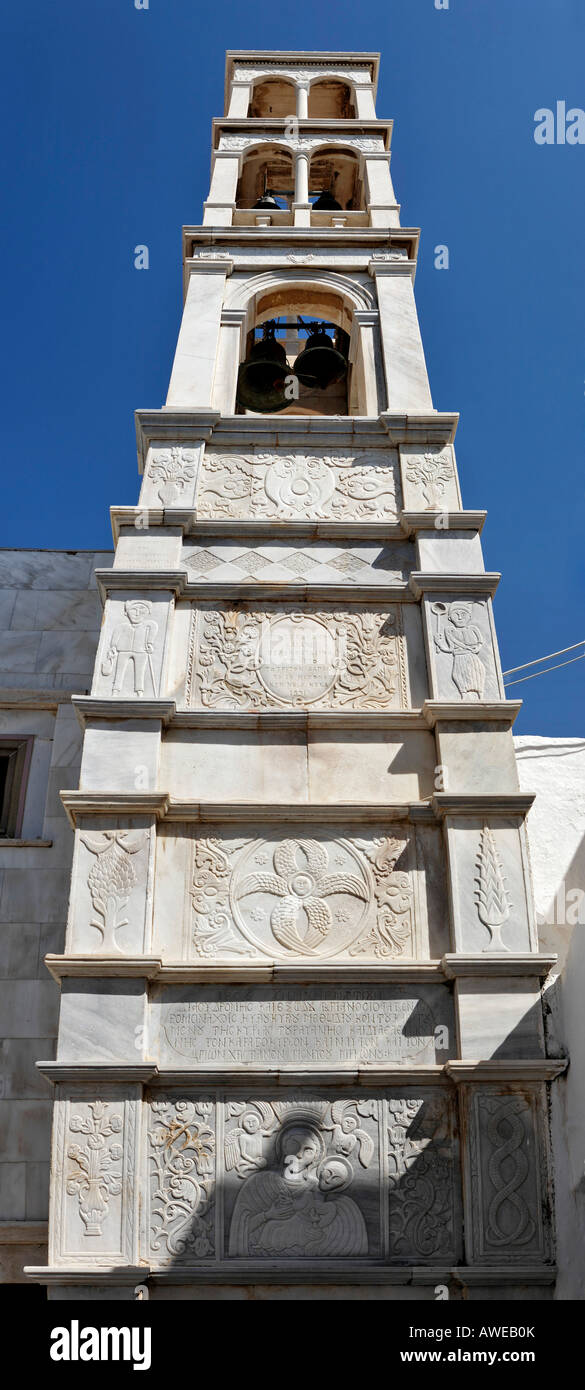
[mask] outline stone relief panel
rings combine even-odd
[[[53,1245],[51,1256],[57,1263],[77,1261],[85,1263],[133,1262],[136,1236],[136,1195],[130,1176],[139,1168],[136,1146],[136,1098],[129,1098],[123,1087],[106,1087],[91,1097],[80,1087],[57,1091],[53,1137],[51,1230]]]
[[[367,136],[343,133],[343,145],[364,153],[386,153],[382,135]],[[279,144],[294,150],[305,150],[309,152],[323,143],[323,137],[319,135],[303,135],[281,136],[275,133],[271,133],[270,140],[272,144]],[[258,144],[258,138],[257,134],[227,134],[221,133],[218,147],[220,151],[239,152]]]
[[[192,612],[185,695],[186,706],[213,710],[300,709],[379,710],[408,708],[409,700],[406,648],[400,606],[357,605],[345,610],[333,605],[308,604],[301,609],[291,604],[266,604],[259,607],[243,603],[229,605],[202,604]]]
[[[164,693],[163,677],[171,603],[170,596],[156,591],[141,590],[134,593],[119,594],[107,600],[94,674],[92,695],[124,699],[157,698]]]
[[[200,518],[276,519],[281,520],[379,520],[396,521],[401,503],[397,450],[341,450],[335,455],[317,451],[311,453],[233,454],[208,451],[203,456],[197,499],[197,513]]]
[[[185,508],[194,506],[202,446],[193,449],[177,445],[158,447],[154,446],[148,452],[140,499],[142,505]]]
[[[400,450],[402,481],[405,509],[415,511],[425,510],[444,512],[450,510],[460,510],[461,504],[453,448],[449,444],[442,447],[432,446],[416,451],[410,446],[401,445]]]
[[[389,827],[364,825],[340,827],[213,826],[190,831],[182,958],[212,962],[219,959],[245,961],[264,956],[277,960],[342,957],[359,962],[438,955],[448,948],[443,863],[439,828],[395,823]],[[185,873],[181,838],[160,863],[156,913],[164,951],[166,881]]]
[[[153,996],[153,1033],[151,1049],[160,1066],[176,1070],[178,1066],[229,1070],[233,1065],[276,1066],[344,1066],[386,1062],[441,1063],[453,1056],[454,1030],[450,992],[443,986],[311,985],[300,986],[236,985],[216,986],[207,984],[193,987],[162,987]]]
[[[215,1252],[215,1175],[216,1169],[215,1102],[204,1097],[195,1099],[160,1096],[150,1102],[148,1132],[149,1210],[149,1259],[157,1266],[199,1261],[213,1256]]]
[[[499,670],[490,600],[482,598],[437,597],[425,596],[425,608],[431,671],[435,698],[451,701],[491,701],[505,698]]]
[[[445,1094],[436,1091],[411,1098],[405,1095],[388,1101],[387,1149],[389,1169],[389,1220],[390,1246],[397,1258],[425,1261],[456,1258],[459,1248],[460,1209],[458,1188],[454,1168],[457,1159],[453,1112]]]
[[[481,1088],[472,1093],[469,1099],[469,1163],[468,1188],[472,1214],[471,1252],[468,1258],[498,1265],[516,1261],[522,1265],[550,1259],[550,1228],[551,1206],[546,1173],[546,1136],[541,1093],[535,1090],[502,1092],[493,1088]]]
[[[524,827],[512,818],[490,818],[489,824],[478,817],[449,818],[448,824],[456,949],[475,952],[529,951],[536,948],[536,941],[529,865]]]
[[[151,1103],[149,1137],[155,1135],[158,1164],[153,1167],[150,1195],[150,1262],[155,1265],[203,1265],[214,1254],[221,1267],[236,1261],[247,1266],[269,1261],[271,1265],[381,1260],[389,1264],[422,1263],[456,1258],[459,1251],[459,1200],[454,1129],[449,1096],[433,1088],[353,1096],[350,1092],[210,1093],[201,1106],[198,1095],[187,1090]],[[162,1209],[169,1214],[161,1221],[161,1193],[166,1194],[170,1183],[172,1196]],[[167,1231],[174,1227],[175,1249],[169,1248]],[[210,1196],[213,1168],[216,1172],[215,1202]]]
[[[102,829],[96,817],[90,827],[77,830],[68,927],[68,949],[77,952],[108,955],[138,954],[147,948],[150,933],[154,847],[151,829],[140,822]]]
[[[414,565],[411,547],[401,542],[349,544],[337,542],[318,542],[312,543],[272,541],[250,547],[237,540],[218,541],[213,536],[200,541],[197,545],[184,544],[182,561],[191,582],[201,582],[238,584],[256,582],[264,584],[359,585],[387,585],[404,583]]]

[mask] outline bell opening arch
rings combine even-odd
[[[214,404],[223,414],[249,413],[236,380],[242,381],[242,366],[263,356],[258,347],[265,333],[284,348],[283,376],[287,378],[288,393],[283,396],[282,405],[254,410],[250,413],[354,416],[377,416],[383,405],[383,388],[379,381],[377,363],[380,359],[377,305],[369,288],[335,272],[290,271],[266,272],[238,286],[232,279],[222,321]],[[319,360],[318,382],[313,381],[311,371],[307,380],[296,375],[296,362],[306,347],[321,347],[321,358],[313,357],[313,365]],[[310,336],[317,331],[325,332],[333,348],[345,361],[327,357],[328,345],[322,336],[320,343]],[[329,375],[336,379],[323,382]],[[238,326],[237,341],[233,329]]]

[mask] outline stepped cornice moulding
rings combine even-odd
[[[378,416],[346,417],[321,416],[315,417],[282,417],[277,422],[272,416],[223,416],[211,410],[181,410],[163,408],[158,410],[139,409],[135,413],[139,472],[143,474],[148,448],[154,443],[162,446],[166,443],[187,444],[213,440],[213,445],[224,448],[232,445],[248,451],[255,445],[263,452],[270,448],[297,449],[305,453],[308,447],[323,448],[377,447],[388,448],[388,439],[394,447],[401,444],[441,446],[454,441],[459,417],[457,413],[433,412],[402,414],[383,413]]]
[[[517,700],[458,702],[447,702],[429,699],[424,701],[422,708],[423,718],[430,728],[434,728],[438,722],[466,722],[471,724],[489,722],[505,723],[512,726],[523,704],[523,700]]]

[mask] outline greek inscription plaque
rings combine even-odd
[[[399,1061],[430,1062],[447,1059],[451,1034],[449,1011],[450,999],[439,986],[404,992],[398,988],[322,986],[279,988],[277,997],[271,986],[206,986],[176,993],[166,990],[160,1000],[160,1063],[176,1066],[178,1056],[197,1066],[326,1064],[337,1065]]]

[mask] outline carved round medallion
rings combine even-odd
[[[365,860],[347,840],[315,841],[304,838],[282,840],[255,841],[240,859],[232,879],[231,902],[233,913],[245,936],[262,950],[272,955],[326,956],[347,949],[360,934],[373,897],[372,880]]]
[[[267,471],[264,482],[264,487],[267,497],[279,506],[300,516],[305,516],[309,510],[320,509],[329,501],[335,491],[336,483],[335,472],[321,459],[298,455],[277,458]]]
[[[269,693],[284,704],[303,707],[323,697],[331,688],[340,669],[341,657],[340,639],[336,632],[332,632],[325,623],[314,617],[294,613],[263,624],[256,652],[256,664],[260,680]]]

